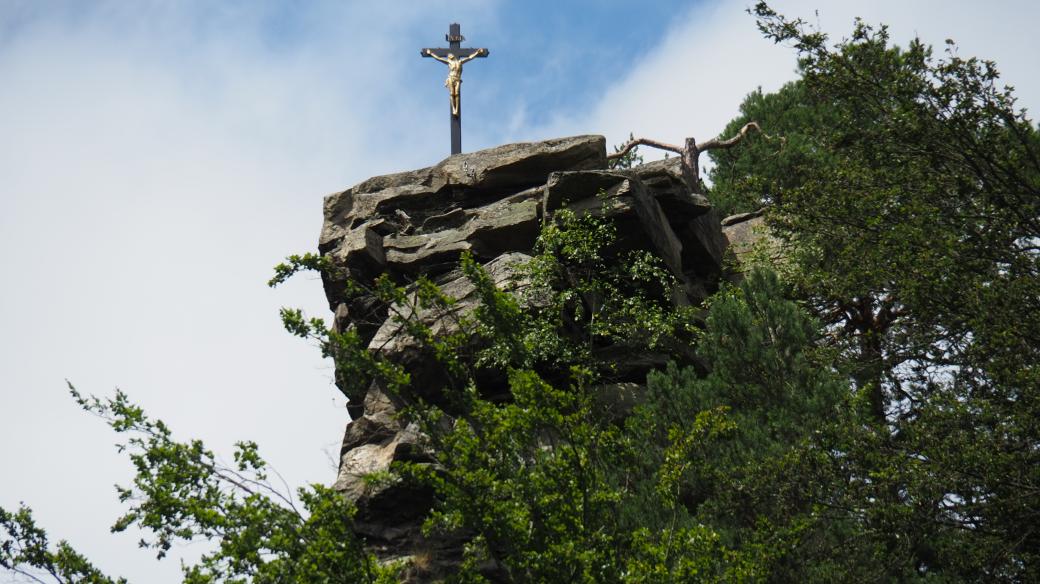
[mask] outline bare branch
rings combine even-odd
[[[25,576],[35,582],[42,584],[48,584],[48,582],[38,577],[29,571],[25,569],[16,566],[4,567],[15,573]],[[46,572],[53,577],[58,584],[64,584],[65,582],[51,569],[47,569]]]
[[[683,151],[682,147],[677,146],[646,138],[635,138],[626,143],[620,150],[612,154],[606,156],[607,160],[614,160],[622,157],[635,147],[640,145],[644,145],[681,154]]]
[[[754,120],[744,125],[737,134],[730,138],[725,140],[721,140],[717,138],[707,141],[697,145],[698,151],[703,151],[713,149],[727,149],[737,144],[745,138],[750,130],[754,129],[762,135],[765,139],[770,140],[774,139],[770,135],[766,134]]]
[[[775,139],[763,131],[757,122],[751,121],[744,125],[733,137],[723,140],[716,138],[696,145],[698,152],[713,149],[724,149],[729,148],[737,144],[745,138],[751,130],[757,131],[767,140]],[[634,147],[642,145],[673,152],[682,155],[685,151],[685,147],[679,146],[641,137],[630,140],[618,151],[605,157],[609,160],[620,158],[626,154]]]
[[[644,145],[663,150],[674,152],[680,155],[683,177],[691,192],[699,192],[701,188],[699,172],[699,154],[705,150],[730,148],[743,140],[750,130],[754,129],[760,133],[768,140],[774,139],[763,132],[757,122],[751,121],[744,125],[737,134],[730,138],[723,140],[717,138],[698,144],[693,137],[686,138],[682,147],[645,138],[636,138],[629,141],[618,151],[613,154],[607,155],[607,160],[615,160],[624,156],[633,148],[640,145]]]

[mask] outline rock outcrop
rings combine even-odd
[[[727,251],[731,255],[735,265],[744,267],[763,261],[773,264],[779,263],[782,258],[782,248],[778,239],[769,231],[763,216],[763,210],[739,214],[725,218],[721,222],[723,234],[726,241]],[[739,278],[739,273],[732,273],[732,277]]]
[[[733,231],[724,234],[722,222],[703,196],[688,189],[677,157],[622,170],[608,170],[603,136],[579,136],[534,143],[512,144],[473,153],[455,155],[429,168],[375,177],[324,199],[325,219],[319,244],[321,253],[331,259],[341,277],[326,276],[324,283],[336,330],[355,329],[372,350],[406,366],[419,393],[438,387],[427,356],[401,332],[375,298],[348,289],[346,278],[368,283],[384,272],[403,285],[423,274],[439,284],[444,292],[459,300],[453,309],[465,313],[475,305],[474,289],[458,270],[459,255],[469,251],[501,286],[521,285],[511,279],[516,265],[528,258],[542,224],[561,208],[604,215],[616,224],[621,247],[650,250],[660,257],[682,285],[675,293],[676,303],[698,303],[716,288]],[[394,416],[401,405],[374,383],[365,393],[350,392],[346,380],[336,379],[348,396],[351,419],[342,444],[340,468],[335,487],[358,504],[357,529],[382,557],[398,557],[435,545],[423,540],[418,527],[430,503],[430,494],[408,490],[385,472],[395,460],[428,461],[428,455],[418,446],[417,431]],[[629,410],[640,392],[639,384],[623,383],[605,389],[607,411]],[[434,331],[450,332],[454,321],[420,313]],[[656,366],[655,356],[641,356],[643,367]]]

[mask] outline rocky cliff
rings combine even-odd
[[[422,275],[432,278],[448,294],[459,300],[455,307],[464,311],[474,306],[473,287],[456,268],[461,253],[468,250],[500,285],[509,285],[514,266],[528,258],[541,226],[562,208],[605,216],[615,223],[622,247],[648,250],[657,255],[682,285],[674,293],[674,303],[697,304],[716,288],[730,242],[738,253],[745,249],[760,218],[749,216],[721,220],[706,199],[685,184],[678,157],[621,170],[609,170],[603,136],[579,136],[532,143],[518,143],[451,157],[432,167],[373,178],[325,198],[320,250],[343,276],[326,276],[324,283],[336,330],[356,329],[371,349],[406,366],[416,392],[436,401],[437,373],[418,346],[401,333],[378,301],[347,286],[347,278],[367,284],[384,272],[403,285]],[[421,548],[434,555],[452,542],[424,542],[418,527],[431,502],[429,494],[396,483],[380,484],[370,478],[397,460],[423,460],[416,429],[399,421],[394,414],[401,405],[374,383],[365,393],[350,393],[345,379],[336,378],[348,398],[349,422],[342,444],[340,466],[335,487],[358,504],[357,530],[382,557],[406,556]],[[665,362],[652,355],[619,356],[619,365],[636,384],[645,379],[646,371]],[[433,331],[450,329],[451,323],[428,318]]]

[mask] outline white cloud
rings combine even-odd
[[[5,270],[0,295],[0,398],[0,454],[6,466],[0,486],[0,505],[10,508],[25,500],[55,539],[66,538],[108,571],[141,582],[179,582],[177,560],[156,564],[131,536],[109,536],[107,528],[120,513],[111,484],[129,478],[129,463],[111,447],[115,438],[103,423],[80,412],[64,392],[65,377],[84,391],[107,394],[117,385],[184,437],[199,437],[224,453],[236,439],[251,438],[293,485],[329,481],[336,474],[322,447],[336,455],[347,413],[316,348],[283,332],[276,313],[281,305],[300,306],[321,317],[328,313],[319,280],[305,277],[273,291],[264,286],[273,265],[288,253],[313,249],[320,228],[322,196],[373,174],[433,162],[441,155],[442,127],[418,123],[408,94],[400,92],[409,65],[402,58],[402,36],[407,39],[407,56],[419,61],[414,33],[443,11],[445,2],[400,9],[387,3],[312,3],[285,17],[281,4],[187,2],[21,4],[0,14],[0,78],[0,263]],[[462,7],[477,14],[495,8],[474,2]]]
[[[772,92],[797,75],[794,51],[763,39],[741,2],[716,2],[699,4],[675,22],[660,46],[638,63],[627,77],[620,79],[587,114],[557,119],[546,128],[535,129],[532,134],[604,133],[610,144],[618,144],[627,139],[629,132],[677,144],[690,135],[701,140],[716,136],[735,115],[744,96],[758,86]],[[1016,87],[1022,105],[1040,113],[1040,81],[1035,76],[1040,59],[1040,38],[1035,33],[1035,24],[1040,18],[1040,4],[1027,1],[991,3],[968,2],[884,0],[868,3],[834,2],[822,3],[817,12],[811,2],[796,0],[770,3],[781,13],[817,24],[835,40],[849,35],[856,15],[868,22],[889,24],[893,41],[904,46],[915,34],[941,51],[946,37],[958,41],[960,56],[978,56],[996,61],[1004,79]]]

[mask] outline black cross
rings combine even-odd
[[[449,32],[445,37],[449,44],[449,48],[435,48],[421,49],[421,56],[426,57],[437,56],[446,59],[450,53],[459,59],[478,57],[486,57],[490,52],[486,49],[461,48],[461,42],[465,40],[460,31],[460,25],[452,22],[449,26]],[[451,128],[451,154],[457,154],[461,152],[461,89],[460,91],[458,109],[458,113],[453,112],[451,106],[449,108]]]

